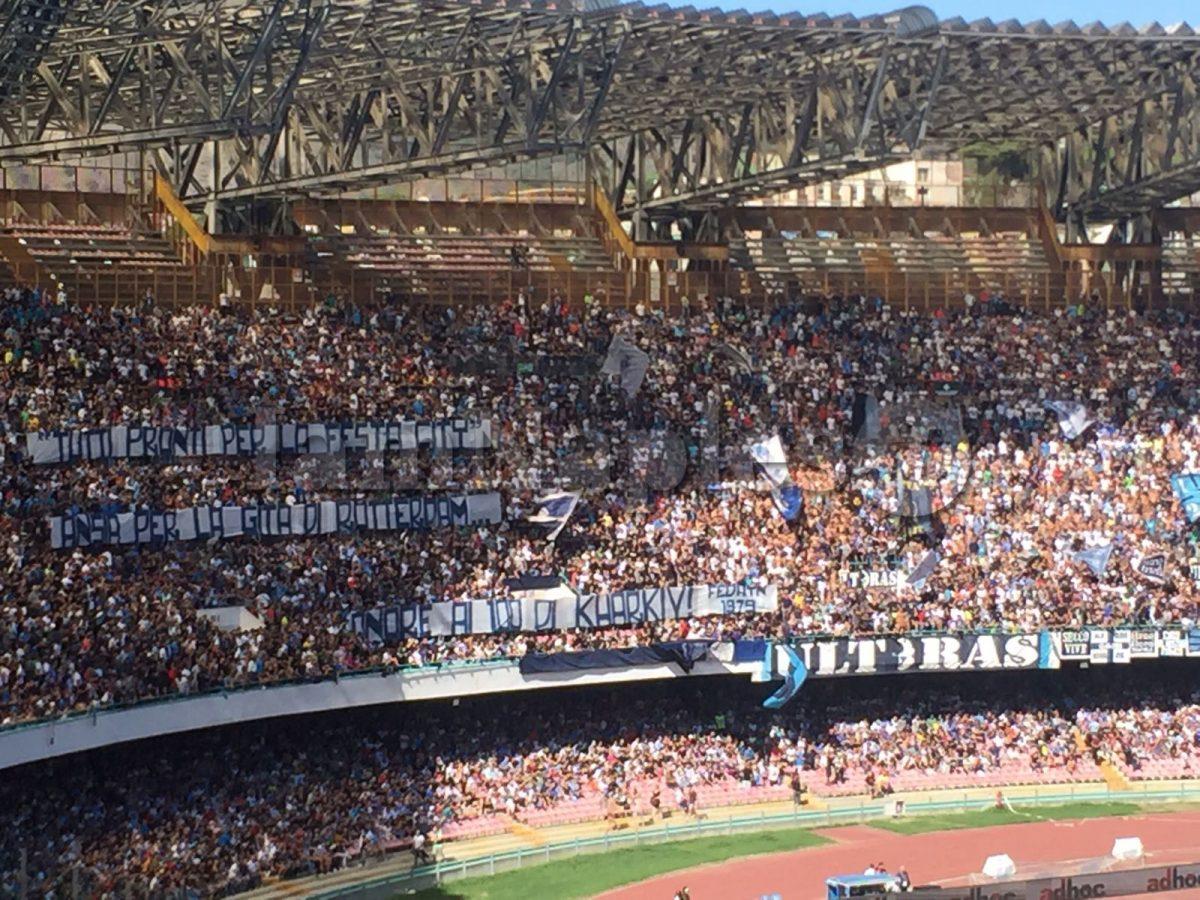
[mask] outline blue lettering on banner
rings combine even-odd
[[[620,626],[630,626],[720,613],[719,591],[711,587],[673,587],[648,589],[631,589],[603,595],[576,595],[573,602],[545,598],[537,599],[495,598],[479,601],[456,601],[437,603],[421,608],[423,617],[419,636],[477,633],[533,632],[575,628],[586,629]],[[760,612],[773,609],[774,589],[756,589],[762,598]],[[410,609],[402,606],[403,637],[414,636]]]
[[[396,640],[401,634],[400,611],[395,608],[384,608],[381,626],[383,634],[387,640]]]
[[[683,618],[692,614],[692,588],[685,587],[674,589],[670,588],[665,589],[666,599],[670,602],[672,610],[672,618]]]
[[[192,432],[187,429],[180,428],[171,430],[169,437],[170,456],[174,457],[190,455],[193,452],[190,443],[189,436]],[[199,432],[203,435],[203,429]]]
[[[534,600],[534,610],[533,631],[558,630],[557,615],[558,606],[557,601],[545,599]]]
[[[142,457],[146,455],[145,429],[136,426],[128,428],[127,435],[127,448],[128,456],[132,458]]]
[[[598,597],[591,595],[580,595],[576,597],[575,616],[575,627],[591,629],[597,627],[595,607]]]
[[[147,509],[135,509],[133,516],[133,543],[143,544],[144,543],[151,543],[153,539],[152,527],[151,523],[154,515]]]
[[[302,534],[307,535],[312,535],[320,533],[321,523],[321,512],[320,505],[316,503],[308,503],[303,506]]]
[[[336,502],[336,532],[340,534],[349,533],[355,531],[354,504],[352,501],[346,501],[340,500]]]
[[[402,609],[401,620],[400,636],[404,638],[424,638],[430,634],[429,615],[431,610],[426,606],[410,606]]]
[[[471,517],[467,500],[464,496],[463,498],[447,498],[444,519],[441,524],[447,525],[456,524],[467,524],[471,522]]]
[[[451,611],[451,634],[456,635],[467,635],[473,633],[473,604],[469,601],[453,601]]]
[[[520,600],[512,599],[497,599],[488,602],[491,629],[491,633],[512,632],[520,632],[522,628],[522,605]]]
[[[414,451],[426,445],[436,450],[480,449],[492,446],[489,421],[476,418],[457,418],[433,421],[406,420],[380,423],[363,421],[250,425],[228,424],[195,429],[162,427],[134,424],[95,429],[39,431],[26,434],[26,448],[30,459],[36,464],[66,463],[81,459],[95,461],[122,458],[172,459],[192,455],[235,455],[340,453],[350,449],[370,451]]]
[[[352,613],[351,629],[370,641],[376,643],[382,643],[386,640],[393,639],[391,635],[386,634],[384,623],[386,615],[382,609],[378,612],[367,611]]]

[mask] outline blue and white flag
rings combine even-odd
[[[649,355],[618,333],[611,340],[601,371],[607,375],[619,375],[622,389],[629,397],[635,395],[640,387],[649,366]]]
[[[1050,631],[1044,630],[1039,633],[1039,646],[1038,669],[1061,669],[1061,659],[1054,642],[1054,637]]]
[[[1187,521],[1192,524],[1200,521],[1200,472],[1194,473],[1183,473],[1171,476],[1171,482],[1174,492],[1182,504]]]
[[[537,513],[529,516],[528,521],[539,524],[549,524],[554,526],[547,536],[547,540],[553,541],[563,529],[578,503],[580,498],[580,492],[561,492],[543,496],[537,502],[539,509]]]
[[[928,551],[908,576],[906,583],[916,589],[921,589],[930,575],[934,572],[942,557],[938,549],[934,548]]]
[[[1166,553],[1158,553],[1153,555],[1136,558],[1133,563],[1133,568],[1136,573],[1151,582],[1160,585],[1166,583]]]
[[[1103,576],[1114,546],[1110,543],[1106,545],[1086,549],[1072,554],[1073,559],[1088,566],[1098,578]]]
[[[750,452],[760,472],[770,485],[774,503],[781,516],[787,521],[793,521],[799,514],[803,506],[803,496],[799,488],[792,481],[782,443],[778,435],[774,435],[768,439],[756,442],[750,445]]]
[[[750,452],[764,477],[776,488],[784,484],[790,479],[786,456],[780,437],[776,434],[768,439],[759,441],[750,445]]]
[[[1093,422],[1089,415],[1085,406],[1077,401],[1049,401],[1045,401],[1045,406],[1056,414],[1061,428],[1065,437],[1069,440],[1073,440],[1083,433]]]
[[[799,487],[790,483],[772,491],[772,498],[779,513],[787,521],[794,521],[800,513],[803,507],[803,496]]]

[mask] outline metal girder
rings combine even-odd
[[[34,43],[18,54],[7,30],[0,30],[0,164],[144,148],[187,202],[214,204],[257,197],[333,193],[395,180],[561,153],[588,154],[620,209],[665,220],[679,211],[696,213],[770,191],[868,169],[921,152],[952,153],[977,140],[1012,140],[1034,147],[1066,141],[1100,148],[1086,161],[1087,180],[1107,198],[1164,196],[1191,185],[1193,133],[1185,115],[1160,128],[1161,112],[1144,105],[1168,95],[1188,111],[1192,100],[1171,94],[1170,73],[1197,71],[1200,40],[1186,29],[1146,28],[945,21],[918,7],[866,18],[733,13],[584,0],[123,0],[0,0],[0,29],[18,9],[50,9]],[[1153,154],[1108,160],[1136,130],[1141,107],[1141,141],[1161,139]]]
[[[628,214],[644,214],[652,218],[668,218],[678,211],[718,207],[803,183],[835,178],[907,157],[915,151],[945,66],[945,46],[926,48],[883,43],[862,48],[855,58],[841,61],[835,68],[817,64],[804,78],[772,79],[767,83],[787,85],[787,91],[767,94],[733,109],[693,116],[680,123],[664,123],[593,149],[592,163],[616,208]]]
[[[1155,93],[1118,112],[1074,131],[1041,149],[1040,167],[1048,201],[1056,216],[1080,231],[1087,222],[1126,219],[1200,190],[1200,85],[1195,69],[1182,68],[1164,72],[1164,82]]]
[[[441,24],[424,34],[415,22],[405,35],[403,55],[390,51],[386,37],[376,30],[358,36],[365,41],[354,68],[323,92],[297,91],[290,108],[288,129],[295,145],[289,158],[261,156],[261,177],[254,183],[218,190],[222,199],[238,199],[264,192],[291,194],[337,191],[391,179],[565,152],[581,152],[602,108],[624,45],[627,30],[621,20],[606,20],[585,28],[578,18],[557,16],[534,26],[521,20],[502,30],[476,16],[461,17],[449,47]]]
[[[16,97],[0,105],[0,162],[17,162],[146,147],[176,153],[194,174],[199,146],[209,147],[211,170],[220,168],[218,154],[230,158],[223,171],[238,184],[252,184],[257,175],[255,142],[268,142],[286,116],[294,90],[330,9],[329,0],[277,0],[265,5],[254,0],[210,0],[202,5],[178,0],[150,5],[104,0],[77,0],[59,29],[59,37],[20,85]],[[190,178],[173,172],[179,190],[187,189]]]
[[[54,39],[71,6],[71,0],[4,0],[0,5],[0,99],[10,97],[19,85],[40,63],[46,49]]]

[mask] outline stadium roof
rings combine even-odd
[[[0,40],[0,161],[26,161],[144,148],[186,198],[228,200],[258,196],[325,193],[536,156],[586,152],[620,208],[653,216],[714,207],[781,187],[824,179],[922,153],[952,152],[976,140],[1010,140],[1044,149],[1047,179],[1063,203],[1121,215],[1200,185],[1200,117],[1195,100],[1200,40],[1187,25],[1118,26],[947,20],[917,6],[869,17],[758,13],[588,0],[563,3],[523,0],[24,0],[6,5]]]

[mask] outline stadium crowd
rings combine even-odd
[[[0,561],[0,703],[5,724],[171,693],[289,678],[319,678],[357,669],[707,637],[1195,621],[1200,591],[1189,569],[1197,544],[1168,480],[1174,473],[1200,470],[1200,322],[1186,315],[1074,308],[1035,314],[994,298],[959,312],[905,313],[877,300],[831,298],[761,309],[727,300],[689,305],[686,315],[570,308],[557,301],[461,311],[321,305],[301,318],[223,310],[83,309],[34,292],[10,291],[0,315],[0,514],[9,538]],[[301,501],[467,489],[499,490],[505,522],[480,528],[54,550],[49,545],[47,515],[81,511]],[[686,584],[775,585],[780,611],[593,630],[413,639],[378,646],[347,630],[351,610],[506,595],[506,580],[531,573],[558,574],[579,593]],[[27,432],[127,424],[190,426],[237,423],[431,419],[476,415],[493,422],[496,449],[476,452],[240,459],[220,456],[34,464],[24,451]],[[795,522],[780,518],[746,451],[750,441],[779,433],[806,501]],[[650,354],[646,379],[632,397],[597,370],[617,332]],[[524,523],[540,492],[579,489],[582,501],[557,541]],[[1046,400],[1080,401],[1096,424],[1072,441],[1063,436]],[[245,605],[263,624],[258,630],[222,631],[198,610]],[[919,524],[899,515],[901,487],[928,486],[934,514]],[[855,421],[856,396],[877,397],[882,437],[867,442]],[[896,586],[932,545],[945,560],[918,589]],[[1112,542],[1115,554],[1101,575],[1076,560],[1078,551]],[[1166,577],[1149,581],[1133,571],[1136,558],[1162,553]]]
[[[611,809],[644,817],[728,803],[723,788],[739,787],[741,802],[786,796],[796,779],[811,788],[858,773],[879,786],[912,772],[955,774],[1009,773],[1018,781],[1035,772],[1073,773],[1081,764],[1110,758],[1134,778],[1145,760],[1200,760],[1200,696],[1177,687],[1180,673],[1138,671],[1115,679],[1100,673],[945,677],[933,692],[919,678],[812,685],[801,701],[769,715],[759,707],[761,689],[736,683],[640,685],[636,689],[595,689],[549,697],[463,698],[461,706],[438,704],[270,723],[181,736],[141,746],[135,755],[119,748],[44,765],[0,774],[0,888],[7,896],[74,896],[171,897],[220,895],[252,887],[266,877],[322,872],[417,843],[425,851],[472,823],[535,819],[539,813],[575,806],[587,818]]]

